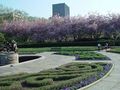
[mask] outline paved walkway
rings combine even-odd
[[[111,58],[114,65],[114,69],[112,70],[111,74],[102,80],[98,83],[86,89],[83,90],[120,90],[120,54],[117,54],[100,51],[102,52],[99,52]]]
[[[35,60],[34,60],[21,63],[17,64],[14,64],[13,67],[10,67],[10,65],[2,66],[0,66],[0,76],[14,74],[27,72],[28,73],[35,73],[39,72],[43,70],[47,70],[48,69],[57,67],[67,63],[74,62],[79,62],[83,63],[88,62],[86,63],[99,62],[109,62],[108,60],[104,61],[106,60],[102,61],[104,60],[101,61],[101,60],[96,61],[96,60],[89,61],[91,60],[87,60],[83,61],[85,60],[79,61],[80,60],[76,61],[74,56],[70,56],[58,55],[53,54],[53,52],[43,52],[45,53],[36,54],[41,56],[43,57]]]
[[[64,64],[71,62],[75,59],[74,58],[73,56],[69,56],[57,55],[51,53],[53,52],[43,52],[45,53],[36,54],[44,57],[42,58],[31,61],[24,62],[19,64],[14,64],[13,67],[10,67],[10,65],[2,66],[0,66],[0,76],[12,74],[15,74],[23,72],[32,73],[40,72],[40,71],[48,69],[57,67]]]
[[[26,63],[16,64],[12,67],[9,66],[11,65],[1,66],[0,69],[0,75],[6,75],[19,73],[23,72],[34,73],[39,72],[43,70],[49,69],[50,68],[54,68],[59,66],[70,62],[74,62],[75,61],[73,56],[69,56],[57,55],[52,54],[52,52],[46,52],[38,54],[38,55],[43,56],[43,58],[31,61],[25,62]],[[99,52],[111,58],[113,63],[115,64],[113,65],[115,65],[113,70],[110,75],[102,80],[98,83],[84,90],[120,90],[120,54],[109,53],[105,52]],[[92,63],[91,62],[91,61],[85,61],[86,62]],[[79,61],[82,63],[83,61]],[[97,61],[93,61],[92,62],[95,62]],[[104,62],[106,62],[105,60]],[[108,60],[107,62],[109,62]]]

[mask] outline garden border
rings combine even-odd
[[[103,77],[92,83],[84,87],[77,89],[78,90],[83,90],[88,88],[98,83],[109,75],[110,75],[110,74],[114,68],[115,65],[112,63],[112,68],[110,69],[108,73],[106,73]]]
[[[99,61],[104,60],[102,61],[106,60],[111,61],[111,59],[110,58],[106,56],[107,57],[101,58],[80,58],[80,60],[75,60],[78,61],[85,61],[90,60],[88,61],[95,60]],[[71,56],[75,56],[73,55],[65,54],[55,53],[57,52],[53,53],[53,54],[60,55]]]

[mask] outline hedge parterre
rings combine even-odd
[[[94,52],[90,51],[56,51],[58,52],[54,54],[67,55],[73,56],[78,55],[79,55],[81,61],[82,60],[97,60],[95,59],[100,60],[111,60],[109,58],[99,53]]]
[[[111,63],[92,63],[90,64],[86,63],[80,64],[82,63],[77,63],[73,62],[75,63],[71,63],[64,65],[63,65],[57,68],[53,69],[51,69],[37,73],[33,74],[22,73],[22,74],[8,76],[4,76],[0,77],[0,90],[75,90],[79,88],[83,87],[101,78],[102,77],[111,69],[112,65]]]

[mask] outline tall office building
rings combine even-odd
[[[64,17],[68,16],[69,18],[70,14],[70,10],[68,6],[64,3],[60,3],[58,4],[53,4],[52,7],[52,12],[53,16],[59,15],[58,16]]]

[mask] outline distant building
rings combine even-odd
[[[57,4],[53,4],[52,7],[52,15],[54,16],[67,17],[68,16],[69,18],[70,14],[70,10],[68,6],[64,3],[61,3]]]

